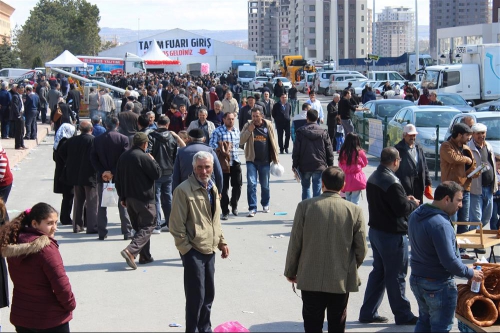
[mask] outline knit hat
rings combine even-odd
[[[194,129],[193,129],[188,133],[190,137],[196,139],[200,139],[205,137],[204,132],[202,129],[198,128]]]

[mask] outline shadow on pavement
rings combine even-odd
[[[124,260],[122,261],[93,264],[71,265],[65,266],[65,270],[68,272],[93,271],[118,272],[129,270],[131,269]],[[136,262],[138,267],[137,271],[146,269],[152,266],[164,266],[179,267],[183,267],[181,263],[170,263],[174,261],[179,261],[182,259],[178,259],[167,259],[155,261],[151,263],[143,265],[139,264],[137,259]],[[119,256],[119,253],[116,254]]]
[[[302,322],[296,322],[286,321],[284,322],[275,322],[253,325],[248,328],[250,332],[303,332],[304,330]]]

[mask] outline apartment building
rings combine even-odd
[[[373,42],[373,46],[374,54],[385,57],[396,57],[406,52],[410,52],[415,50],[415,13],[412,8],[401,6],[399,7],[385,7],[382,12],[377,14],[377,19],[375,23],[375,32]]]
[[[320,61],[331,59],[335,61],[339,59],[366,57],[368,48],[368,15],[367,0],[291,0],[289,21],[290,35],[290,49],[292,54],[300,54],[306,58]]]
[[[248,48],[253,51],[257,52],[258,55],[272,55],[277,59],[290,53],[289,44],[289,32],[288,21],[290,0],[248,0]]]
[[[10,18],[13,13],[15,9],[3,1],[0,1],[0,44],[2,44],[5,37],[6,41],[10,43],[11,33],[11,23]]]
[[[433,58],[437,59],[438,55],[438,49],[437,30],[442,28],[491,23],[491,0],[476,0],[472,1],[468,0],[430,0],[430,53]]]

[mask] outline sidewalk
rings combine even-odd
[[[51,125],[47,124],[42,124],[38,123],[37,132],[37,140],[24,140],[25,147],[29,149],[21,150],[15,150],[15,142],[14,138],[4,139],[0,140],[2,146],[5,150],[9,159],[9,163],[11,168],[15,166],[20,162],[30,153],[31,149],[37,147],[39,143],[41,143],[52,130]]]

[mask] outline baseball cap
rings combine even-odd
[[[475,123],[471,128],[471,130],[475,133],[483,132],[487,132],[487,126],[481,123]]]
[[[140,146],[144,144],[145,143],[149,142],[148,135],[143,132],[138,132],[134,135],[133,140],[134,147],[135,146]]]
[[[418,133],[415,126],[412,124],[406,124],[408,125],[404,126],[403,133],[405,133],[411,135],[417,135]]]

